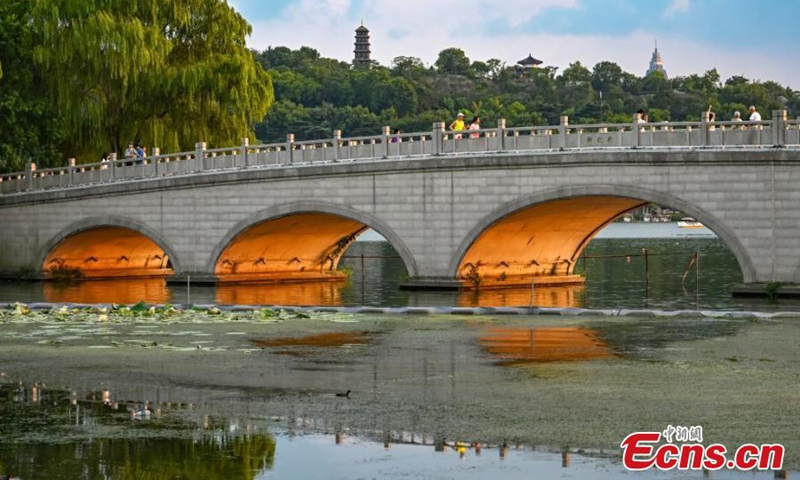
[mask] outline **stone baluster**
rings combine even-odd
[[[195,161],[199,172],[208,169],[206,162],[206,142],[197,142],[195,146]]]
[[[342,134],[341,130],[336,129],[333,131],[332,146],[333,152],[333,156],[332,160],[335,162],[340,159],[340,150],[342,142]]]
[[[639,123],[640,118],[638,113],[634,115],[632,125],[632,147],[640,147],[641,132],[642,128],[640,122]]]
[[[709,116],[707,111],[703,111],[700,116],[701,120],[701,124],[700,145],[705,146],[709,145]]]
[[[445,125],[444,122],[433,122],[433,131],[432,135],[434,143],[434,155],[441,155],[443,152],[443,141]]]
[[[388,158],[390,154],[390,126],[383,126],[382,129],[383,158]]]
[[[112,152],[109,157],[109,161],[110,179],[112,181],[116,179],[117,156],[117,152]]]
[[[498,149],[501,151],[505,151],[505,141],[506,123],[506,119],[500,118],[498,121],[497,133],[498,141]]]
[[[782,147],[786,145],[786,128],[787,114],[786,110],[774,110],[772,113],[771,127],[772,137],[772,145]]]
[[[160,148],[156,147],[152,147],[151,152],[151,161],[153,165],[154,176],[156,177],[160,175],[159,166],[159,161],[158,157],[160,154]]]
[[[240,154],[242,157],[242,164],[245,168],[250,166],[249,147],[249,137],[243,137],[240,149]]]
[[[288,133],[286,139],[286,143],[287,161],[288,165],[293,163],[295,137],[293,133]]]
[[[560,116],[559,135],[560,138],[559,143],[559,148],[566,148],[568,145],[568,136],[569,116]]]
[[[26,164],[25,174],[26,182],[26,190],[30,192],[33,188],[33,173],[35,170],[35,165],[30,159]]]
[[[67,181],[68,186],[72,186],[74,183],[74,172],[76,163],[76,159],[75,158],[71,158],[69,159],[68,160],[68,171],[67,169],[68,175]]]

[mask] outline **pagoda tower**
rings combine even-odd
[[[371,57],[369,30],[362,24],[354,31],[356,32],[355,39],[355,45],[353,65],[357,68],[371,68]]]
[[[654,51],[651,59],[649,68],[647,71],[646,76],[656,71],[662,72],[664,76],[667,77],[667,73],[664,67],[662,59],[660,53],[657,48],[657,42],[656,42]]]

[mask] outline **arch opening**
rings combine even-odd
[[[66,276],[73,278],[100,279],[119,278],[166,277],[173,273],[172,261],[164,249],[147,236],[133,229],[117,226],[99,226],[79,231],[63,238],[47,253],[42,265],[44,276],[51,279]]]
[[[572,285],[584,283],[584,276],[573,274],[577,260],[591,239],[601,230],[620,216],[648,203],[640,199],[606,195],[592,195],[546,201],[518,209],[497,220],[479,234],[466,251],[457,267],[456,277],[467,288],[496,288],[518,285],[530,285],[532,281],[537,285]]]
[[[335,281],[347,279],[347,274],[338,269],[340,260],[360,235],[371,228],[364,223],[338,214],[323,212],[296,212],[260,221],[246,228],[235,236],[216,259],[214,271],[219,283],[276,283]]]

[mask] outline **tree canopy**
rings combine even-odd
[[[42,167],[55,166],[60,158],[59,148],[63,135],[57,115],[42,90],[43,80],[33,66],[31,46],[32,35],[28,22],[30,15],[30,5],[28,0],[3,0],[0,4],[0,63],[3,69],[0,79],[0,172],[17,171],[23,170],[27,159],[35,159]]]
[[[658,72],[642,77],[626,72],[614,62],[602,61],[590,68],[575,61],[560,73],[553,67],[526,69],[507,66],[498,59],[470,61],[462,50],[453,47],[443,50],[434,64],[428,68],[417,57],[397,56],[390,67],[375,66],[370,70],[353,69],[348,63],[322,57],[316,50],[306,47],[296,50],[277,46],[255,54],[257,59],[275,78],[276,106],[256,129],[259,140],[266,142],[283,141],[287,133],[294,133],[297,139],[329,138],[335,128],[341,130],[345,136],[375,135],[384,124],[405,131],[429,131],[433,122],[450,122],[458,111],[483,117],[483,125],[490,127],[500,118],[505,118],[509,126],[558,124],[560,115],[569,115],[572,123],[629,122],[639,108],[648,110],[652,120],[697,121],[710,104],[720,119],[729,119],[737,109],[744,114],[750,104],[756,105],[767,120],[773,110],[787,109],[792,117],[800,112],[800,93],[773,82],[754,82],[735,76],[724,83],[715,69],[699,74],[669,78]]]
[[[294,133],[297,140],[328,138],[336,128],[346,136],[374,135],[385,125],[407,132],[430,130],[432,122],[450,122],[458,112],[481,117],[486,128],[505,118],[509,126],[558,124],[560,115],[568,115],[572,124],[629,122],[638,108],[649,110],[651,120],[693,121],[711,106],[719,119],[729,119],[737,109],[744,114],[750,104],[756,105],[766,120],[773,110],[787,109],[791,118],[800,114],[800,93],[773,81],[757,82],[738,76],[723,80],[714,68],[700,74],[668,78],[658,72],[644,76],[629,73],[613,62],[601,61],[592,66],[574,62],[561,72],[555,67],[521,68],[496,58],[470,60],[460,48],[444,48],[433,65],[426,66],[418,57],[398,55],[388,67],[374,62],[370,69],[354,69],[351,63],[324,57],[314,48],[271,47],[262,51],[247,50],[245,41],[251,26],[223,0],[4,0],[0,7],[0,171],[21,170],[28,158],[43,167],[60,165],[70,156],[85,162],[98,161],[101,151],[121,151],[130,140],[167,151],[192,150],[198,140],[214,146],[238,145],[244,135],[265,142],[284,141],[287,133]]]
[[[206,141],[213,145],[237,144],[266,113],[273,100],[272,80],[246,47],[245,40],[251,29],[247,22],[223,0],[31,0],[32,55],[47,92],[57,109],[65,134],[62,152],[70,156],[98,155],[103,151],[120,151],[130,140],[168,150],[192,149],[195,141]]]

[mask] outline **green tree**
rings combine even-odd
[[[723,87],[717,70],[711,69],[704,73],[669,79],[658,73],[643,77],[624,71],[613,62],[599,62],[591,71],[576,61],[559,75],[554,67],[521,70],[507,67],[497,58],[469,63],[463,51],[452,49],[444,50],[435,68],[426,68],[415,57],[396,57],[390,69],[378,66],[370,70],[358,70],[343,62],[319,57],[314,49],[293,50],[277,47],[254,55],[274,72],[278,104],[258,128],[259,139],[284,142],[286,133],[295,133],[298,139],[329,138],[333,129],[341,129],[344,135],[376,135],[385,124],[407,132],[429,130],[433,122],[451,122],[458,111],[482,117],[485,128],[495,125],[498,118],[506,118],[507,124],[516,126],[558,124],[560,115],[568,115],[572,124],[594,123],[600,121],[600,93],[602,93],[602,119],[609,123],[630,123],[634,112],[640,108],[648,110],[652,121],[697,121],[700,114],[711,106],[720,119],[729,119],[735,110],[746,112],[746,105],[756,104],[766,119],[773,109],[787,108],[791,117],[800,109],[800,94],[775,82],[754,83],[741,77],[730,79]],[[313,103],[301,99],[306,95],[291,92],[303,92],[306,83],[322,87],[313,89]]]
[[[373,91],[373,97],[371,102],[372,110],[378,112],[382,111],[391,107],[395,108],[398,114],[402,115],[406,115],[416,112],[418,101],[417,95],[413,87],[405,78],[400,77],[396,77],[385,80],[378,84],[377,90]]]
[[[440,52],[434,65],[439,73],[446,73],[458,75],[466,75],[470,73],[470,61],[463,50],[456,48],[448,48]]]
[[[274,89],[276,98],[292,101],[307,106],[317,106],[322,103],[322,85],[314,79],[307,76],[302,73],[291,70],[284,67],[279,68],[270,72],[273,79]]]
[[[405,77],[411,77],[424,72],[425,68],[424,65],[420,59],[416,57],[406,56],[398,56],[393,59],[392,64],[392,69],[394,73]]]
[[[32,33],[29,20],[31,15],[29,0],[5,0],[0,3],[0,60],[4,69],[4,76],[0,76],[0,173],[24,170],[26,161],[32,160],[41,168],[54,167],[65,158],[58,149],[62,136],[59,119],[42,91],[42,78],[33,66],[31,45],[32,41]]]
[[[568,66],[557,79],[560,84],[565,85],[580,85],[592,82],[592,73],[578,61]]]
[[[621,68],[616,63],[605,61],[597,64],[593,67],[592,78],[593,88],[598,91],[606,91],[610,90],[612,86],[619,86],[622,78],[623,72]]]
[[[98,156],[100,151],[110,149],[118,151],[130,140],[139,140],[146,144],[159,146],[167,151],[192,148],[194,142],[204,140],[213,145],[237,144],[266,113],[273,99],[272,80],[245,46],[245,38],[252,32],[248,23],[223,0],[31,0],[32,22],[35,37],[34,58],[47,82],[48,91],[64,120],[67,154]]]

